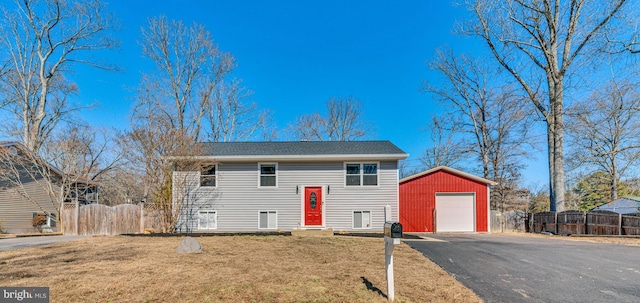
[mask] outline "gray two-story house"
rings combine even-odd
[[[199,154],[191,157],[199,162],[200,171],[175,170],[173,174],[173,200],[181,218],[175,229],[179,232],[234,232],[257,231],[289,231],[297,229],[332,229],[336,231],[381,231],[384,223],[384,209],[387,204],[391,206],[393,219],[397,221],[399,200],[398,183],[398,161],[409,156],[389,141],[353,141],[349,142],[234,142],[202,143]]]

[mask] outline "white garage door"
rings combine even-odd
[[[436,194],[436,232],[475,232],[475,219],[474,194]]]

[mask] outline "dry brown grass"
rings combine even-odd
[[[51,293],[51,302],[388,302],[382,293],[386,293],[383,240],[345,237],[323,238],[307,238],[274,236],[197,237],[205,251],[200,254],[177,254],[176,249],[182,239],[177,237],[166,238],[122,237],[94,237],[76,241],[13,251],[0,251],[0,286],[49,286]],[[396,302],[481,302],[478,297],[451,277],[439,267],[405,244],[400,244],[394,253]]]

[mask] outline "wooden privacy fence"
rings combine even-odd
[[[495,210],[491,210],[490,217],[491,218],[490,223],[491,224],[490,228],[491,232],[521,232],[525,231],[525,219],[526,213],[522,211],[516,210],[511,210],[502,212]]]
[[[145,229],[158,229],[161,222],[159,210],[154,207],[154,205],[144,204],[135,205],[133,204],[124,204],[111,207],[105,205],[97,204],[80,205],[76,204],[65,204],[63,208],[63,234],[68,235],[114,235],[134,233],[143,233]]]
[[[640,235],[640,213],[630,214],[625,215],[607,211],[600,211],[584,212],[572,210],[558,213],[552,212],[544,212],[532,214],[528,214],[526,223],[527,231],[535,233],[549,232],[556,234],[580,234],[603,235]]]

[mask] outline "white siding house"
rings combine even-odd
[[[393,219],[398,219],[398,160],[406,158],[407,154],[388,141],[353,141],[349,142],[255,142],[203,143],[203,154],[195,156],[203,163],[201,171],[177,171],[173,173],[174,203],[182,203],[180,220],[176,228],[178,232],[229,232],[290,231],[296,229],[332,229],[336,231],[369,232],[382,230],[384,221],[384,206],[391,205]]]

